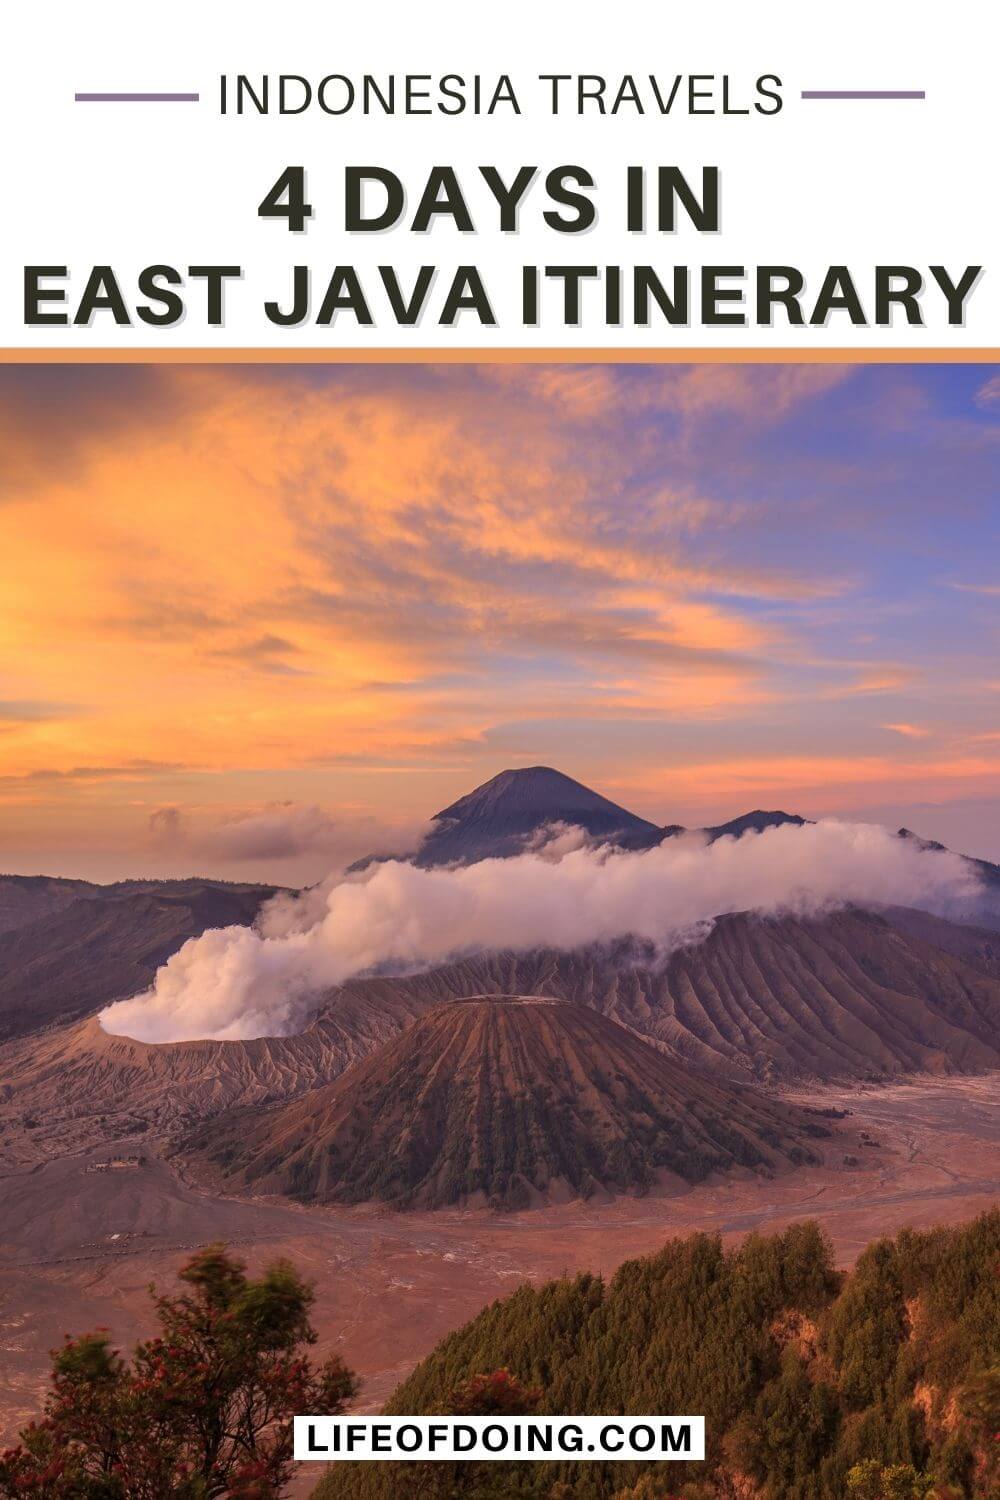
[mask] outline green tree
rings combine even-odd
[[[909,1464],[884,1465],[875,1459],[867,1459],[851,1468],[847,1476],[848,1492],[852,1500],[923,1500],[934,1492],[934,1482],[930,1476],[920,1474]]]
[[[22,1500],[132,1500],[273,1500],[281,1494],[292,1470],[292,1417],[296,1414],[336,1414],[358,1388],[353,1376],[336,1357],[315,1369],[303,1351],[317,1340],[309,1319],[314,1293],[290,1264],[279,1260],[254,1281],[222,1245],[198,1252],[178,1273],[185,1290],[173,1295],[152,1294],[160,1333],[137,1346],[130,1362],[114,1351],[104,1331],[69,1339],[53,1355],[51,1386],[42,1418],[22,1432],[20,1445],[0,1455],[0,1497]]]
[[[665,1481],[656,1476],[646,1473],[632,1486],[616,1491],[611,1500],[679,1500],[675,1491],[668,1486]]]
[[[586,1276],[519,1288],[446,1337],[393,1394],[385,1410],[394,1414],[453,1411],[456,1394],[482,1371],[508,1366],[544,1392],[538,1411],[546,1414],[692,1412],[706,1415],[706,1462],[589,1461],[488,1466],[504,1500],[544,1497],[560,1483],[574,1500],[607,1500],[621,1491],[634,1500],[661,1500],[659,1490],[690,1500],[729,1500],[752,1493],[779,1500],[1000,1500],[995,1464],[1000,1454],[1000,1376],[982,1369],[995,1363],[1000,1345],[1000,1211],[994,1210],[965,1225],[910,1232],[873,1244],[848,1274],[836,1271],[828,1242],[816,1224],[795,1225],[781,1233],[752,1235],[732,1249],[705,1233],[669,1241],[656,1255],[623,1263],[609,1282]],[[314,1500],[409,1500],[411,1467],[382,1464],[332,1465]],[[468,1466],[455,1496],[471,1500],[474,1466]]]
[[[457,1461],[398,1466],[398,1493],[413,1496],[415,1500],[452,1500],[455,1496],[467,1500],[507,1500],[516,1495],[521,1500],[543,1499],[543,1483],[529,1475],[526,1488],[521,1486],[527,1466]],[[437,1414],[474,1417],[508,1417],[533,1415],[542,1400],[542,1388],[526,1386],[505,1367],[488,1374],[474,1374],[450,1390],[439,1406]]]
[[[981,1480],[985,1493],[1000,1492],[1000,1363],[975,1374],[961,1390],[959,1404],[976,1456],[977,1483]]]

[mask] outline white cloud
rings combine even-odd
[[[663,955],[704,932],[716,916],[727,911],[815,914],[845,903],[918,905],[949,915],[980,890],[973,869],[957,855],[926,850],[875,825],[828,821],[802,827],[786,826],[709,845],[698,839],[668,840],[652,850],[630,853],[577,846],[553,862],[550,850],[449,869],[425,869],[394,859],[347,878],[333,877],[298,902],[283,899],[267,914],[261,932],[239,927],[210,931],[189,942],[160,969],[150,992],[109,1007],[100,1016],[106,1030],[151,1041],[289,1034],[301,1026],[320,992],[374,968],[420,969],[459,955],[494,949],[573,948],[632,935],[655,944]]]

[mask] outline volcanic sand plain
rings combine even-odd
[[[306,1208],[278,1199],[224,1197],[208,1194],[189,1179],[183,1164],[147,1135],[133,1145],[118,1140],[115,1151],[142,1154],[140,1165],[95,1171],[108,1149],[67,1156],[0,1178],[0,1442],[8,1441],[41,1406],[50,1351],[66,1334],[104,1326],[124,1349],[151,1330],[149,1283],[170,1288],[176,1268],[197,1246],[225,1240],[255,1269],[278,1257],[289,1257],[316,1285],[317,1355],[338,1351],[363,1380],[358,1410],[377,1410],[397,1384],[440,1337],[519,1284],[588,1269],[610,1275],[622,1260],[657,1250],[668,1237],[703,1228],[731,1240],[755,1229],[778,1229],[797,1219],[816,1218],[831,1237],[839,1264],[849,1265],[869,1239],[901,1229],[962,1222],[1000,1201],[1000,1071],[975,1077],[919,1078],[884,1086],[833,1086],[785,1091],[783,1097],[815,1107],[850,1110],[842,1128],[875,1144],[852,1145],[859,1165],[843,1166],[839,1140],[827,1151],[827,1163],[766,1180],[748,1178],[698,1186],[678,1195],[580,1201],[504,1215],[483,1210],[393,1211],[380,1208]]]

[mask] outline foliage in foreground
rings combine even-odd
[[[624,1263],[608,1284],[591,1275],[522,1288],[444,1340],[396,1392],[387,1411],[469,1414],[700,1412],[707,1417],[707,1464],[352,1464],[332,1469],[315,1494],[318,1500],[692,1500],[998,1500],[1000,1488],[1000,1210],[961,1228],[903,1234],[871,1244],[848,1277],[835,1272],[829,1244],[815,1224],[796,1224],[780,1235],[752,1235],[733,1251],[706,1234],[669,1242],[657,1256]],[[255,1281],[222,1247],[212,1247],[183,1267],[179,1294],[153,1297],[160,1332],[124,1360],[102,1332],[68,1340],[53,1356],[52,1386],[42,1419],[24,1431],[21,1445],[0,1455],[0,1500],[277,1500],[292,1470],[291,1417],[297,1413],[338,1413],[358,1387],[336,1358],[315,1370],[303,1351],[316,1340],[309,1318],[314,1293],[287,1263],[276,1263]]]
[[[138,1345],[130,1362],[115,1352],[103,1331],[69,1339],[53,1355],[51,1387],[42,1419],[21,1433],[21,1445],[0,1454],[0,1497],[22,1500],[185,1500],[268,1500],[281,1494],[292,1469],[292,1415],[337,1412],[357,1388],[351,1373],[335,1357],[316,1370],[302,1351],[317,1338],[308,1319],[314,1293],[287,1262],[276,1262],[257,1280],[249,1279],[241,1262],[216,1245],[196,1254],[179,1274],[186,1290],[172,1296],[152,1294],[160,1334]]]
[[[704,1464],[491,1464],[455,1476],[451,1488],[425,1488],[413,1465],[353,1465],[330,1469],[314,1500],[394,1500],[395,1495],[501,1500],[925,1500],[999,1500],[1000,1488],[1000,1210],[959,1228],[903,1233],[871,1244],[847,1277],[834,1270],[831,1247],[815,1223],[795,1224],[779,1235],[751,1235],[736,1249],[725,1251],[717,1237],[701,1234],[670,1242],[658,1255],[624,1263],[608,1284],[590,1274],[519,1289],[446,1338],[396,1391],[385,1410],[402,1414],[448,1411],[457,1391],[479,1372],[507,1368],[520,1383],[540,1389],[539,1414],[705,1413],[709,1460]]]

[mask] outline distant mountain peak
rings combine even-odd
[[[628,848],[649,848],[662,840],[662,830],[554,768],[543,766],[506,769],[433,816],[433,827],[417,855],[418,864],[467,863],[491,857],[507,857],[522,852],[528,840],[548,825],[562,823],[582,828],[589,836]]]
[[[688,831],[682,824],[661,827],[635,814],[559,770],[542,764],[505,769],[434,815],[431,828],[414,860],[419,865],[467,864],[490,858],[509,858],[525,851],[532,839],[550,825],[566,825],[581,828],[590,839],[630,850],[648,849]],[[780,810],[755,810],[719,825],[700,830],[711,841],[728,836],[739,838],[748,833],[786,825],[802,826],[809,820]]]
[[[560,771],[546,766],[505,769],[434,816],[436,821],[464,817],[473,811],[499,809],[520,809],[543,813],[554,819],[577,811],[596,810],[610,811],[624,822],[641,824],[651,829],[655,827]]]
[[[1000,887],[1000,865],[987,860],[968,856],[958,856],[966,861],[968,865],[974,868],[987,887],[994,888]],[[904,826],[897,829],[897,836],[914,844],[924,852],[954,853],[946,845],[936,840],[927,839]],[[997,926],[995,911],[986,912],[981,911],[972,913],[972,920],[985,921],[991,926]]]
[[[787,825],[802,827],[809,821],[798,815],[789,814],[781,810],[764,810],[758,809],[734,818],[723,824],[709,827],[704,830],[712,842],[721,837],[730,836],[737,838],[748,832],[762,832],[767,829]]]
[[[898,829],[897,834],[899,838],[914,842],[922,849],[927,851],[948,852],[945,845],[939,841],[926,839],[905,826]]]

